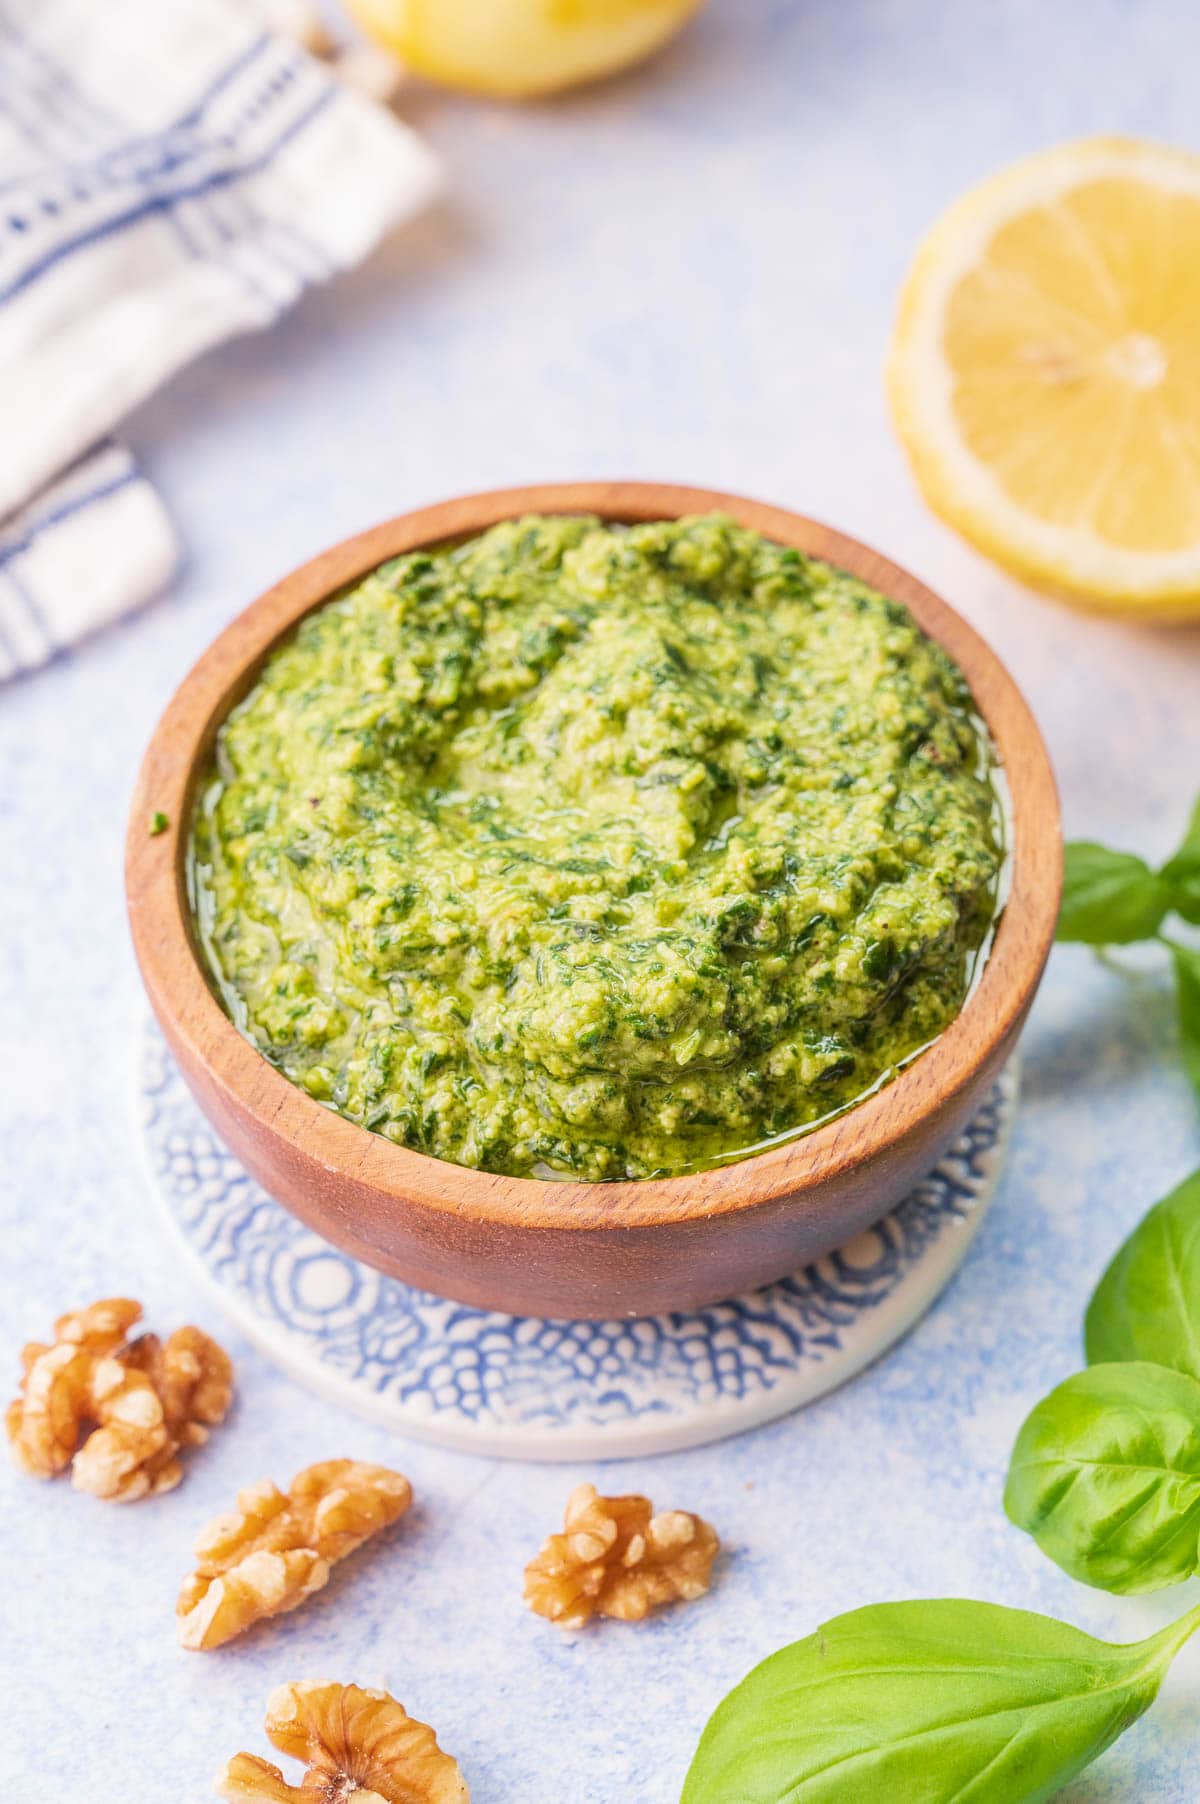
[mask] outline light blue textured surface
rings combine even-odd
[[[424,95],[410,110],[450,163],[453,203],[271,334],[210,359],[141,413],[128,436],[166,492],[194,556],[170,601],[0,698],[4,1359],[69,1303],[119,1289],[146,1299],[155,1327],[216,1318],[175,1262],[145,1193],[128,1114],[128,1039],[141,1007],[121,911],[120,840],[136,760],[167,693],[219,625],[279,572],[350,529],[454,489],[603,472],[707,481],[793,504],[875,541],[939,588],[990,636],[1026,688],[1051,741],[1071,829],[1165,852],[1200,776],[1200,637],[1092,623],[1018,590],[930,520],[910,485],[883,418],[879,371],[894,291],[921,228],[958,188],[1007,158],[1075,132],[1124,129],[1200,147],[1195,95],[1200,23],[1193,1],[718,0],[696,30],[650,70],[591,96],[520,113]],[[876,1599],[959,1592],[1059,1612],[1095,1631],[1133,1637],[1189,1602],[1196,1587],[1140,1603],[1074,1586],[1004,1521],[998,1495],[1012,1433],[1031,1400],[1077,1362],[1081,1306],[1108,1253],[1146,1205],[1200,1160],[1197,1114],[1169,1053],[1169,1001],[1156,975],[1126,982],[1073,949],[1058,951],[1025,1040],[1025,1095],[1005,1184],[961,1275],[916,1333],[884,1364],[802,1415],[714,1449],[619,1466],[607,1478],[711,1516],[729,1547],[710,1598],[651,1623],[562,1637],[520,1605],[520,1567],[558,1517],[569,1484],[605,1470],[497,1465],[394,1440],[307,1397],[234,1339],[240,1402],[173,1496],[123,1510],[3,1473],[5,1781],[11,1791],[111,1804],[203,1799],[222,1759],[240,1746],[260,1750],[264,1696],[278,1680],[318,1674],[390,1684],[462,1760],[478,1804],[671,1804],[708,1710],[754,1660],[834,1612]],[[170,1618],[191,1535],[242,1483],[343,1452],[396,1460],[413,1478],[419,1504],[387,1545],[346,1564],[307,1609],[214,1656],[177,1652]],[[1196,1804],[1200,1647],[1183,1656],[1156,1711],[1067,1794],[1072,1803]]]

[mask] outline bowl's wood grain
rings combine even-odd
[[[1040,978],[1053,937],[1061,879],[1061,840],[1055,783],[1037,726],[1008,672],[965,621],[908,573],[856,541],[787,511],[716,492],[645,483],[581,483],[478,494],[405,515],[357,535],[292,572],[234,620],[182,682],[153,736],[137,784],[127,841],[127,896],[136,953],[152,1005],[188,1083],[218,1131],[264,1186],[318,1232],[376,1267],[435,1292],[507,1311],[565,1317],[630,1315],[704,1304],[779,1277],[875,1221],[928,1170],[967,1120],[1010,1053]],[[1009,895],[983,974],[960,1016],[937,1042],[886,1087],[831,1124],[747,1160],[696,1176],[606,1184],[548,1183],[469,1171],[405,1149],[328,1111],[283,1077],[238,1033],[213,996],[199,963],[186,892],[185,849],[195,785],[222,719],[250,687],[270,649],[332,592],[398,553],[465,535],[522,512],[592,512],[616,521],[650,520],[719,509],[766,536],[838,564],[903,603],[963,668],[1000,755],[1010,796],[1013,838]],[[155,809],[168,815],[168,831],[152,838],[147,821]]]

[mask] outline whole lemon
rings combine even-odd
[[[704,0],[348,0],[361,25],[416,73],[447,85],[489,95],[518,99],[540,96],[617,71],[645,57],[667,42]]]

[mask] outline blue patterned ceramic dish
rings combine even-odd
[[[403,1433],[481,1454],[548,1460],[631,1456],[704,1444],[785,1414],[845,1381],[891,1345],[921,1316],[958,1267],[992,1197],[1018,1092],[1011,1065],[950,1153],[884,1221],[840,1250],[761,1291],[692,1312],[619,1322],[555,1322],[478,1310],[407,1287],[329,1246],[270,1198],[225,1149],[192,1100],[156,1028],[146,1027],[138,1082],[144,1143],[156,1192],[191,1259],[249,1338],[300,1382]]]

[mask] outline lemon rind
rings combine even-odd
[[[609,52],[581,63],[566,55],[547,71],[539,71],[526,63],[518,74],[512,66],[487,68],[486,63],[469,54],[462,57],[443,54],[413,0],[390,5],[384,0],[347,0],[347,7],[363,31],[378,40],[414,74],[440,86],[487,99],[517,102],[537,102],[574,87],[603,81],[657,54],[684,26],[705,0],[665,0],[658,10],[634,23],[634,28],[614,34],[615,43]]]

